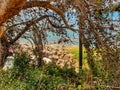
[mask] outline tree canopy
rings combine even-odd
[[[53,32],[57,33],[57,35],[64,34],[66,34],[66,30],[70,30],[74,32],[79,33],[80,37],[79,38],[81,42],[81,46],[84,45],[87,50],[88,51],[90,51],[91,48],[96,47],[94,48],[109,47],[114,47],[115,40],[118,39],[116,35],[119,30],[118,31],[119,25],[119,20],[116,20],[116,21],[109,17],[110,13],[114,11],[119,10],[119,5],[116,6],[112,5],[112,1],[110,0],[103,0],[105,1],[99,0],[92,0],[88,1],[84,0],[73,0],[75,1],[69,0],[49,0],[45,1],[33,0],[27,0],[29,1],[24,0],[20,1],[21,0],[1,0],[0,3],[0,7],[2,8],[0,11],[0,25],[1,23],[0,29],[0,33],[1,41],[3,45],[8,47],[14,43],[28,31],[33,30],[36,32],[35,30],[40,30],[38,31],[42,32],[42,37],[46,36],[45,35],[45,31],[49,30]],[[76,19],[73,25],[69,25],[70,18],[73,16],[77,17],[74,19]],[[79,27],[75,30],[75,25]],[[91,55],[92,57],[91,53],[92,52],[87,52]],[[5,28],[7,24],[7,28],[5,30]],[[91,62],[93,60],[90,60],[90,64]],[[67,16],[68,20],[66,18]]]

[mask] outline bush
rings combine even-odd
[[[52,64],[48,64],[48,65],[44,67],[45,73],[44,71],[45,74],[57,77],[61,77],[62,79],[67,81],[69,84],[73,84],[74,83],[77,88],[78,84],[79,86],[81,82],[80,83],[81,79],[81,74],[80,73],[76,73],[74,68],[69,68],[65,67],[61,68],[58,66],[57,67],[55,63],[50,63]]]
[[[80,75],[75,72],[74,68],[69,68],[69,69],[65,67],[64,68],[60,68],[60,67],[55,65],[55,63],[52,63],[45,66],[41,67],[37,69],[31,69],[29,65],[29,56],[25,53],[21,53],[23,54],[18,54],[15,56],[15,60],[13,69],[9,70],[5,71],[7,72],[1,71],[0,72],[0,89],[5,90],[68,90],[68,89],[72,90],[78,87],[76,86],[79,85],[81,80],[80,79]]]
[[[28,57],[26,53],[21,53],[23,54],[16,54],[14,63],[14,67],[12,71],[12,77],[17,79],[20,78],[18,79],[26,78],[27,70],[28,68],[29,70],[29,62],[30,58]]]

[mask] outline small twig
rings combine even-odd
[[[101,87],[107,87],[107,88],[110,88],[111,90],[114,88],[114,89],[120,89],[120,87],[115,87],[115,86],[105,86],[105,85],[101,85]],[[112,88],[112,89],[111,88]]]

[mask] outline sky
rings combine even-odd
[[[120,12],[111,12],[113,13],[109,13],[109,18],[112,18],[114,20],[119,19],[120,21]],[[57,42],[58,38],[59,39],[61,38],[58,36],[53,36],[52,33],[49,33],[50,38],[49,36],[48,39],[49,43],[52,43]],[[67,22],[68,20],[69,22],[69,24],[74,24],[74,23],[76,20],[76,16],[68,16],[71,17],[70,20],[68,19],[67,14],[65,14]],[[68,33],[69,37],[74,38],[73,35],[74,34],[72,31],[68,31]],[[78,26],[76,24],[74,28],[77,29],[78,29]],[[78,37],[78,34],[75,34],[74,36]],[[21,41],[26,43],[26,41],[24,40]],[[78,42],[77,38],[76,41]],[[120,0],[117,1],[120,2]],[[115,23],[116,23],[116,22],[115,21]]]

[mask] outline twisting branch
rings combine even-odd
[[[0,0],[0,27],[1,25],[1,24],[6,22],[7,20],[11,18],[15,15],[19,14],[19,13],[26,2],[28,0]]]
[[[46,15],[42,16],[40,18],[31,20],[26,22],[18,23],[20,24],[14,24],[12,27],[11,25],[9,29],[13,27],[14,26],[16,26],[22,24],[26,24],[26,26],[14,39],[10,41],[10,44],[12,44],[16,41],[27,31],[28,31],[31,26],[46,18],[47,18],[48,22],[53,26],[57,28],[65,28],[67,27],[63,27],[57,26],[53,24],[52,23],[50,20],[48,20],[49,17],[56,18],[54,19],[59,20],[57,18],[51,15]]]
[[[81,2],[80,2],[80,0],[75,0],[76,1],[76,4],[78,9],[81,13],[82,18],[83,18],[88,21],[89,24],[91,28],[92,27],[92,29],[90,29],[92,33],[93,32],[94,35],[99,44],[101,45],[104,46],[103,42],[100,36],[99,36],[99,33],[96,31],[96,27],[93,21],[87,16],[88,14],[87,14],[87,10],[85,10],[85,5],[83,4],[84,3],[84,0],[81,0]],[[89,7],[89,5],[86,4]],[[81,3],[82,2],[82,4]],[[83,1],[83,2],[82,2]]]
[[[77,32],[79,30],[74,29],[69,25],[68,24],[65,18],[64,13],[65,12],[63,12],[58,8],[50,4],[50,2],[46,1],[29,1],[31,2],[26,2],[26,3],[23,8],[24,9],[35,7],[41,7],[53,10],[54,11],[59,15],[60,15],[67,28],[73,31],[73,32]]]
[[[12,44],[16,41],[28,30],[29,30],[30,27],[41,20],[45,19],[45,18],[49,16],[41,16],[40,18],[27,22],[26,26],[14,39],[9,43]]]
[[[0,9],[1,7],[0,12],[0,27],[1,25],[1,24],[5,22],[9,19],[16,15],[18,15],[18,13],[22,10],[24,10],[28,8],[37,7],[41,7],[53,10],[54,11],[59,15],[60,15],[67,28],[75,32],[78,31],[74,29],[70,27],[70,26],[67,22],[65,18],[64,13],[58,8],[50,4],[50,2],[46,1],[31,1],[27,2],[27,0],[1,0],[0,5]]]
[[[48,17],[47,19],[51,26],[53,26],[55,28],[67,28],[65,27],[59,26],[52,23],[52,22]],[[56,16],[55,19],[57,19]]]
[[[68,28],[65,26],[60,26],[53,24],[51,20],[49,19],[50,17],[55,19],[55,20],[59,21],[57,17],[50,15],[44,15],[46,18],[49,24],[51,24],[53,27],[58,28]],[[18,25],[27,24],[27,23],[33,21],[31,20],[28,21],[15,24],[12,25],[7,28],[8,29],[10,29]],[[37,19],[36,18],[36,20],[37,20]]]

